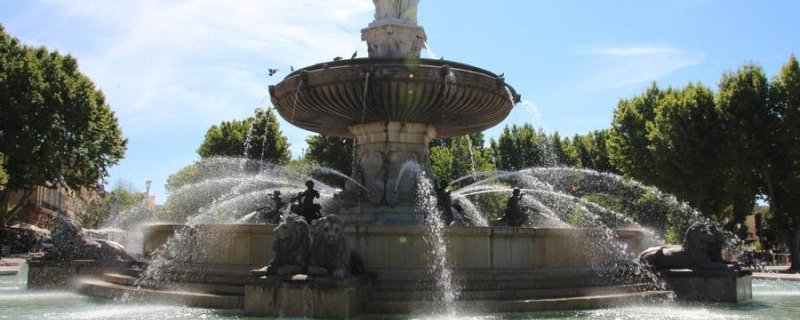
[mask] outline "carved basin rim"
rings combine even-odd
[[[483,69],[466,64],[445,60],[423,59],[385,59],[359,58],[320,63],[294,71],[277,84],[268,88],[274,107],[282,117],[291,124],[310,131],[344,137],[352,137],[349,127],[356,124],[392,121],[434,125],[438,137],[456,136],[482,131],[502,121],[520,99],[519,94],[507,83],[503,77]]]

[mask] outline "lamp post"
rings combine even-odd
[[[145,183],[146,189],[144,200],[145,209],[148,211],[152,219],[153,212],[150,211],[149,202],[149,193],[152,183],[152,181],[151,180],[147,180]]]

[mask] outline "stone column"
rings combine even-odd
[[[413,207],[415,202],[415,174],[413,166],[408,166],[402,176],[399,176],[405,163],[412,161],[424,170],[430,173],[430,162],[428,154],[428,142],[437,135],[433,125],[416,123],[405,123],[388,121],[353,125],[349,129],[356,139],[358,146],[357,162],[360,172],[354,173],[370,191],[367,197],[369,203],[376,206],[398,207]]]
[[[376,7],[375,20],[366,28],[362,29],[362,40],[367,42],[368,48],[368,54],[370,58],[419,58],[421,49],[425,47],[426,35],[422,27],[417,25],[417,7],[419,0],[373,0]]]
[[[393,24],[382,24],[380,25],[372,26],[362,29],[362,40],[367,41],[368,51],[369,58],[419,58],[421,49],[425,47],[426,35],[422,27],[413,25]]]

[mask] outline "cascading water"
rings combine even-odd
[[[266,195],[273,190],[279,190],[282,194],[293,195],[305,189],[304,180],[313,180],[322,197],[321,201],[323,205],[332,199],[334,194],[339,190],[311,178],[307,174],[274,165],[265,165],[263,170],[252,170],[256,166],[248,165],[252,160],[237,158],[210,158],[197,163],[198,182],[189,184],[172,192],[166,206],[170,210],[193,210],[191,215],[185,218],[185,226],[176,230],[166,243],[151,254],[151,259],[146,269],[142,271],[134,285],[138,287],[160,287],[190,278],[195,271],[189,266],[195,261],[206,261],[208,252],[195,249],[203,247],[195,243],[202,224],[213,223],[239,223],[246,221],[246,216],[255,214],[255,210],[266,206],[270,203]],[[307,168],[308,173],[319,172],[346,176],[336,170],[322,167]],[[136,298],[136,292],[126,292],[124,299]],[[204,238],[213,240],[214,235],[204,234]]]
[[[424,216],[426,232],[423,237],[425,241],[430,247],[430,271],[436,282],[436,286],[440,294],[441,307],[446,311],[446,316],[451,317],[456,317],[456,310],[454,304],[459,295],[459,289],[454,282],[453,273],[449,266],[447,257],[448,253],[448,244],[443,234],[443,230],[445,225],[441,218],[440,210],[437,205],[437,200],[434,194],[433,185],[430,178],[425,175],[419,165],[412,166],[416,174],[417,183],[417,214]]]

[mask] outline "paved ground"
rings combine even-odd
[[[789,267],[787,266],[765,266],[766,272],[753,272],[753,279],[775,280],[788,281],[800,281],[800,273],[787,273],[783,272]]]
[[[0,260],[0,275],[13,275],[17,274],[21,266],[21,265],[25,263],[25,259],[15,258],[8,258],[2,257]]]

